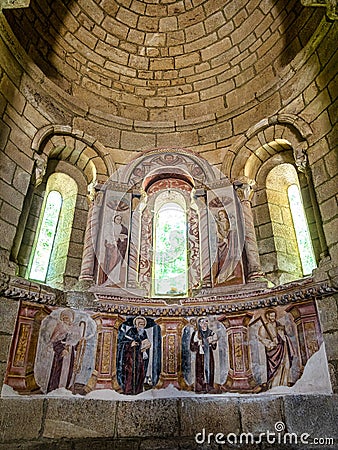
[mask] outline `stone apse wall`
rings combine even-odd
[[[140,2],[131,2],[129,9],[114,2],[115,11],[106,12],[102,5],[69,3],[71,16],[60,3],[42,10],[32,1],[29,9],[7,10],[1,13],[0,87],[1,139],[1,173],[0,206],[1,246],[0,356],[2,393],[1,442],[7,449],[24,444],[44,448],[63,443],[65,448],[109,445],[136,448],[195,448],[195,435],[209,422],[211,432],[253,432],[255,436],[281,421],[289,432],[332,436],[337,415],[335,399],[330,393],[337,390],[337,230],[336,199],[337,173],[335,124],[337,27],[332,15],[326,17],[324,8],[304,8],[297,2],[255,4],[250,1],[226,8],[219,2],[199,2],[197,13],[182,1],[173,19],[153,15],[150,3],[140,12]],[[215,179],[204,180],[184,169],[179,177],[185,206],[189,212],[189,226],[198,223],[199,232],[188,240],[191,251],[197,244],[200,251],[189,268],[188,292],[183,297],[152,298],[152,279],[143,261],[153,261],[143,245],[149,235],[145,213],[155,205],[141,202],[146,189],[155,194],[162,177],[135,172],[137,159],[156,147],[150,158],[164,154],[192,155],[193,161],[203,160],[204,174],[218,173]],[[281,163],[292,164],[298,171],[318,266],[311,277],[271,288],[264,279],[265,274],[279,275],[271,261],[278,261],[267,204],[266,177],[271,169]],[[62,287],[55,289],[23,278],[33,243],[47,177],[54,172],[68,173],[78,184],[78,195]],[[131,243],[127,248],[118,281],[105,267],[105,231],[119,202],[110,208],[112,198],[125,201],[127,208],[119,212]],[[237,238],[236,266],[217,277],[216,241],[209,238],[216,234],[217,212],[225,208],[242,231]],[[214,200],[230,193],[237,210]],[[132,404],[114,396],[110,402],[99,400],[100,392],[107,396],[125,394]],[[54,22],[53,35],[48,35],[41,23]],[[174,4],[167,3],[165,14],[173,13]],[[147,402],[162,394],[173,398]],[[102,215],[99,229],[95,219],[97,211]],[[26,416],[32,417],[28,428],[23,425]],[[93,235],[98,237],[93,253]],[[197,191],[192,202],[191,187]]]
[[[260,267],[258,249],[252,223],[252,211],[247,206],[247,192],[251,190],[250,186],[238,180],[232,183],[204,160],[185,150],[176,150],[150,151],[113,175],[104,185],[95,187],[93,206],[89,210],[80,281],[89,283],[86,309],[58,308],[48,301],[42,306],[29,302],[20,306],[5,382],[17,391],[25,393],[46,393],[62,388],[84,394],[96,389],[112,389],[122,393],[135,395],[154,388],[165,388],[172,385],[179,389],[200,393],[245,392],[262,392],[278,386],[291,387],[300,379],[308,361],[320,348],[323,342],[315,302],[315,298],[328,296],[334,289],[327,284],[315,284],[313,279],[269,289]],[[183,230],[177,225],[179,209],[168,209],[164,226],[159,230],[159,220],[161,209],[182,207],[183,217]],[[10,285],[4,288],[4,294],[13,295]],[[185,256],[183,268],[176,263]],[[89,301],[90,294],[95,298]]]

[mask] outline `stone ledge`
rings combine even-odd
[[[95,400],[76,397],[67,399],[47,397],[31,398],[15,398],[5,397],[0,399],[1,423],[1,434],[0,449],[28,448],[41,449],[56,448],[81,450],[85,448],[98,449],[173,449],[219,448],[215,442],[216,433],[221,433],[226,437],[231,433],[238,438],[241,433],[250,433],[256,438],[263,432],[276,433],[275,424],[280,423],[287,433],[296,433],[299,437],[304,433],[308,433],[310,439],[331,437],[338,443],[338,430],[336,425],[338,420],[338,395],[301,395],[291,396],[263,395],[255,398],[248,396],[228,396],[216,399],[204,396],[127,401]],[[195,439],[196,433],[204,433],[205,442],[197,445]],[[294,448],[301,449],[302,445],[293,446],[288,444],[279,448],[289,449]],[[263,448],[244,445],[236,448]],[[221,448],[234,448],[226,442]],[[210,445],[206,444],[210,432]],[[199,440],[203,441],[203,434],[199,434]],[[270,448],[265,441],[264,448]]]

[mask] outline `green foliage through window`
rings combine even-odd
[[[309,275],[316,266],[315,258],[310,235],[302,201],[298,186],[294,184],[289,186],[288,191],[288,195],[292,217],[294,225],[303,272],[304,275]]]
[[[155,223],[155,253],[154,260],[155,266],[154,273],[155,295],[185,295],[187,291],[187,223],[185,211],[178,203],[165,203],[159,210],[156,216]]]
[[[51,191],[48,195],[42,220],[36,246],[30,272],[29,278],[35,280],[44,282],[46,279],[47,272],[55,238],[60,213],[62,204],[62,197],[60,193],[56,191]]]

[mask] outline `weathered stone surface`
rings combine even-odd
[[[116,402],[97,400],[75,399],[57,399],[49,398],[47,402],[47,406],[44,426],[42,436],[50,438],[70,438],[99,437],[106,436],[107,438],[115,435]]]
[[[19,302],[15,302],[4,297],[0,297],[0,330],[3,334],[7,334],[11,335],[13,334],[19,307]]]
[[[332,128],[336,117],[336,106],[333,102],[337,91],[336,25],[323,19],[325,8],[302,8],[301,2],[253,1],[237,2],[229,1],[226,8],[217,0],[170,1],[120,1],[118,5],[108,0],[67,2],[54,12],[46,5],[38,11],[24,0],[3,1],[2,6],[14,8],[5,12],[9,23],[1,22],[0,80],[1,148],[4,152],[0,207],[2,216],[0,246],[10,253],[30,176],[33,170],[32,140],[37,129],[48,124],[72,124],[107,145],[103,150],[122,166],[142,149],[164,145],[182,145],[199,153],[206,152],[204,144],[210,144],[207,159],[216,166],[223,162],[225,148],[230,149],[223,164],[227,176],[253,175],[260,191],[255,214],[264,266],[278,283],[298,275],[289,236],[285,229],[278,234],[286,240],[273,239],[268,229],[271,218],[266,204],[265,177],[274,164],[295,163],[292,152],[303,139],[309,145],[307,153],[332,264],[336,264],[338,255],[336,209],[337,182],[336,133]],[[179,442],[179,448],[189,448],[191,440],[179,439],[178,433],[192,434],[196,426],[210,425],[216,429],[225,422],[230,429],[262,430],[266,423],[270,428],[283,410],[280,398],[273,400],[261,398],[230,400],[187,399],[118,404],[119,432],[126,438],[113,442],[116,404],[110,402],[46,399],[46,422],[42,428],[45,441],[37,443],[19,440],[11,447],[34,448],[106,447],[133,448],[167,448]],[[329,397],[289,397],[284,399],[287,425],[301,430],[303,424],[329,432],[328,423],[336,413]],[[6,423],[5,436],[14,428],[10,438],[15,439],[18,432],[30,439],[40,439],[36,432],[40,407],[33,411],[28,400],[15,399]],[[337,305],[332,298],[317,301],[328,358],[334,366],[337,360]],[[14,327],[18,303],[0,299],[1,334],[0,373],[4,373],[9,345]],[[79,274],[79,257],[67,261],[73,266],[65,280],[67,287]],[[271,217],[283,224],[290,222],[283,210],[272,208]],[[77,223],[81,232],[86,228],[86,211]],[[32,430],[22,426],[25,417],[33,417]],[[268,145],[280,139],[287,141],[286,147]],[[71,255],[80,257],[80,246],[71,248]],[[247,155],[241,151],[240,142],[250,150]],[[149,124],[138,129],[134,120]],[[30,48],[32,59],[26,57],[24,48]],[[88,168],[83,171],[88,180],[92,172]],[[97,176],[105,180],[106,173],[103,169]],[[170,130],[164,128],[163,121],[170,121]],[[14,173],[16,163],[24,170]],[[288,255],[277,256],[285,247]],[[76,164],[74,154],[67,164]],[[76,443],[65,442],[66,438],[77,439]],[[52,150],[41,146],[39,153]],[[151,435],[157,439],[140,441]],[[70,144],[66,138],[59,146]],[[3,266],[8,270],[8,257]],[[39,27],[38,22],[51,26]],[[212,413],[206,419],[206,409]],[[280,274],[281,269],[291,273]]]
[[[242,431],[246,433],[252,433],[256,435],[260,433],[268,431],[275,432],[275,424],[278,422],[283,421],[283,417],[282,413],[283,407],[282,397],[267,396],[265,397],[254,398],[242,401],[239,403],[240,409]]]
[[[22,441],[34,439],[39,439],[41,428],[43,417],[43,408],[44,400],[37,398],[22,398],[18,399],[0,398],[1,423],[0,425],[2,442],[11,441]]]
[[[337,395],[320,395],[300,396],[285,396],[284,402],[285,419],[287,430],[298,434],[307,433],[312,437],[330,437],[338,439],[338,430],[337,426],[338,420],[338,399]]]
[[[180,403],[181,432],[182,436],[196,435],[196,433],[201,433],[204,427],[206,433],[223,433],[225,434],[231,432],[237,434],[240,430],[240,421],[239,402],[235,399],[229,399],[225,398],[217,400],[211,399],[197,398],[199,399],[182,399]],[[205,412],[209,418],[206,420]]]
[[[177,399],[159,399],[155,401],[118,402],[116,418],[117,430],[117,435],[119,438],[129,436],[152,437],[171,437],[179,435],[179,421],[177,405]]]
[[[322,330],[324,332],[331,330],[332,331],[338,327],[338,311],[337,300],[333,297],[328,297],[324,299],[318,299],[317,302],[319,314]]]
[[[0,333],[0,361],[4,363],[6,363],[8,359],[9,351],[12,339],[12,336],[10,335],[1,335]]]

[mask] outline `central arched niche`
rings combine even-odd
[[[220,293],[232,286],[245,285],[245,268],[243,262],[244,230],[242,208],[234,186],[229,179],[212,167],[207,161],[185,149],[162,149],[147,152],[113,175],[99,190],[92,220],[94,221],[95,285],[92,290],[102,292],[167,299],[208,295],[212,292]],[[162,288],[157,290],[158,281],[157,276],[159,264],[163,271],[171,274],[169,280],[161,280]],[[166,222],[159,233],[159,212],[166,211],[167,217]],[[176,258],[186,261],[186,269],[172,269]],[[159,263],[159,238],[163,240],[162,262]]]

